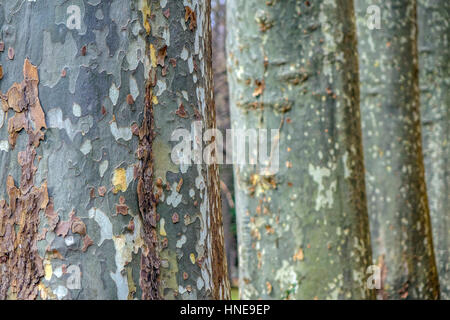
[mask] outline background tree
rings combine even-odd
[[[450,24],[450,2],[446,1],[418,0],[418,34],[419,64],[422,122],[422,137],[424,154],[425,172],[435,252],[439,276],[441,299],[450,299],[450,258],[449,254],[450,240],[450,169],[449,165],[450,145],[449,137],[450,115],[450,87],[448,82],[450,54],[449,46]]]
[[[4,1],[0,2],[1,50],[0,175],[0,299],[130,299],[139,298],[148,299],[229,298],[229,288],[223,249],[218,172],[216,165],[175,166],[170,158],[172,132],[179,127],[190,129],[191,123],[199,120],[204,129],[216,126],[212,95],[210,1],[188,1],[186,6],[180,1],[133,0],[91,1],[75,0],[70,2],[26,1]]]
[[[372,263],[365,194],[359,110],[359,97],[354,12],[352,2],[341,0],[335,2],[323,1],[229,0],[227,4],[228,50],[228,64],[232,128],[280,129],[279,144],[280,169],[275,175],[263,175],[258,167],[248,165],[238,166],[235,172],[236,204],[238,220],[240,289],[242,299],[295,299],[360,299],[371,298],[372,294],[366,285],[366,268]]]
[[[399,299],[404,298],[427,299],[437,298],[439,294],[437,274],[434,257],[424,173],[421,140],[418,79],[417,33],[416,16],[416,1],[404,0],[387,1],[359,0],[355,2],[357,12],[361,86],[361,105],[369,212],[374,256],[382,270],[382,287],[379,293],[381,298]],[[381,14],[380,30],[370,20],[376,18],[377,10],[367,13],[367,7],[375,5]]]
[[[225,0],[212,0],[212,46],[213,58],[214,92],[215,102],[217,117],[217,128],[224,134],[231,126],[230,120],[229,97],[229,91],[227,79],[226,62],[226,50],[225,46],[226,42],[226,4]],[[235,285],[238,274],[237,267],[237,242],[234,203],[233,166],[230,164],[222,164],[220,170],[222,205],[225,244],[227,257],[229,276]],[[223,145],[224,159],[231,150],[227,150],[226,145]]]

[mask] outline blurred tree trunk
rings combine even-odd
[[[225,46],[226,38],[226,8],[225,1],[221,0],[212,0],[212,18],[213,22],[212,37],[214,86],[214,91],[217,119],[217,127],[224,134],[230,127],[229,90],[227,81],[226,66],[226,50]],[[222,189],[222,208],[224,227],[224,235],[230,281],[237,276],[237,256],[236,235],[234,229],[235,222],[232,212],[234,206],[233,201],[233,169],[232,165],[222,164],[220,172],[220,177],[224,185]],[[225,145],[224,152],[224,160],[226,157],[226,153],[232,150],[227,150]]]
[[[416,18],[416,1],[406,0],[379,1],[367,0],[361,1],[355,1],[357,14],[361,86],[361,102],[368,202],[374,256],[382,270],[382,287],[379,293],[381,298],[398,299],[406,298],[421,299],[434,299],[439,297],[438,281],[434,255],[424,173],[421,139],[418,79],[417,31]],[[381,29],[369,28],[368,21],[373,17],[365,13],[369,5],[375,5],[381,10]]]
[[[214,165],[176,166],[170,159],[172,131],[181,128],[190,130],[193,122],[199,120],[204,129],[216,126],[212,90],[210,3],[205,0],[190,8],[179,1],[116,0],[91,2],[79,0],[61,3],[45,1],[3,1],[0,5],[1,42],[0,47],[1,79],[0,146],[0,258],[0,299],[193,299],[228,298],[230,294],[223,247],[218,169]]]
[[[419,55],[419,66],[422,120],[422,136],[426,178],[434,246],[439,276],[441,299],[450,299],[450,257],[449,253],[450,243],[450,169],[449,161],[450,151],[450,101],[449,70],[450,52],[449,47],[450,23],[450,1],[418,0],[418,13],[419,37],[418,41]]]
[[[233,129],[280,129],[280,137],[272,142],[272,147],[279,145],[279,170],[271,175],[264,174],[262,166],[241,165],[236,167],[235,175],[237,212],[238,218],[240,294],[243,299],[364,299],[374,297],[366,285],[366,269],[371,263],[370,239],[366,206],[359,111],[359,97],[356,40],[353,5],[351,1],[340,0],[335,3],[324,1],[229,0],[227,4],[228,48],[228,66]]]

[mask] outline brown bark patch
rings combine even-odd
[[[87,235],[83,238],[83,245],[82,252],[87,252],[85,251],[89,248],[88,247],[92,245],[93,243],[92,239]]]
[[[142,300],[157,300],[161,299],[159,290],[160,286],[160,259],[158,253],[157,222],[157,216],[156,209],[157,201],[153,192],[153,162],[152,145],[154,137],[154,124],[152,98],[153,98],[152,89],[156,82],[150,80],[155,79],[150,71],[149,80],[146,85],[146,89],[143,121],[139,131],[139,145],[137,151],[137,155],[140,161],[138,172],[138,181],[137,190],[140,214],[143,222],[143,238],[145,246],[141,258],[140,284],[142,291]]]
[[[37,68],[30,63],[26,58],[23,69],[24,80],[20,83],[14,83],[7,93],[1,97],[2,103],[2,109],[6,112],[11,108],[16,114],[8,121],[9,142],[12,148],[14,148],[19,133],[22,129],[26,131],[29,137],[29,144],[31,144],[36,148],[44,137],[42,129],[46,129],[45,118],[38,96],[38,87],[39,81]]]
[[[116,204],[116,214],[120,214],[126,216],[124,215],[128,215],[128,212],[129,208],[125,203],[125,199],[124,197],[120,197],[119,200],[119,204]]]
[[[197,27],[197,23],[196,14],[194,10],[187,6],[185,6],[185,22],[187,22],[190,18],[189,28],[191,31],[195,28]]]
[[[165,46],[158,50],[157,63],[157,65],[161,65],[159,66],[163,67],[165,66],[165,60],[167,53],[167,46]]]
[[[256,87],[253,93],[253,97],[257,97],[263,94],[263,93],[265,89],[265,81],[263,80],[255,80],[255,83]]]
[[[17,137],[20,131],[25,130],[29,138],[26,149],[18,153],[18,163],[21,168],[20,186],[16,187],[12,176],[7,177],[6,185],[9,203],[5,200],[0,200],[0,299],[35,299],[38,293],[38,285],[44,274],[43,262],[37,251],[39,220],[39,211],[44,210],[51,216],[52,209],[48,210],[49,199],[46,181],[39,187],[34,186],[34,177],[37,170],[34,164],[36,156],[36,149],[44,136],[42,129],[46,128],[44,113],[41,107],[38,97],[38,85],[39,81],[37,69],[26,59],[24,63],[23,73],[24,79],[21,83],[14,83],[5,96],[1,96],[3,110],[7,111],[11,108],[15,113],[8,123],[9,139],[12,148],[14,148]]]
[[[185,109],[184,105],[181,103],[179,106],[179,107],[175,112],[176,115],[182,118],[188,118],[188,114]]]

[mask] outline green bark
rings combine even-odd
[[[235,175],[238,224],[241,297],[245,299],[364,299],[374,297],[366,285],[366,269],[371,263],[370,239],[366,206],[360,124],[358,77],[354,14],[352,1],[286,1],[232,0],[227,3],[228,35],[228,66],[233,129],[252,128],[280,129],[279,148],[279,171],[272,175],[262,175],[258,168],[250,165],[237,166]]]
[[[358,45],[360,61],[361,95],[361,106],[366,175],[367,194],[374,258],[382,270],[382,286],[378,296],[383,299],[434,299],[439,296],[438,281],[434,255],[424,173],[421,139],[418,80],[417,30],[416,19],[416,1],[404,0],[381,1],[365,0],[356,0],[358,35]],[[370,4],[378,6],[381,14],[381,29],[369,29],[368,22],[373,17],[365,13]]]
[[[450,169],[449,165],[450,147],[450,102],[449,67],[450,53],[449,46],[450,24],[450,1],[440,1],[418,0],[418,25],[419,77],[421,98],[422,136],[424,155],[425,171],[435,254],[439,276],[441,299],[450,299],[450,258],[449,254],[450,240]]]
[[[171,133],[177,128],[189,128],[193,121],[200,120],[204,128],[214,127],[215,118],[212,92],[209,1],[182,1],[130,0],[96,1],[92,0],[40,1],[9,0],[0,2],[1,41],[5,49],[0,55],[3,77],[0,83],[2,106],[0,113],[0,299],[205,299],[230,297],[223,250],[218,173],[215,165],[177,166],[171,161]],[[71,17],[80,12],[80,29]],[[182,103],[185,108],[182,118],[176,112]]]

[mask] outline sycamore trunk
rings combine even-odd
[[[270,129],[280,129],[280,134],[272,140],[272,147],[279,147],[279,170],[267,172],[263,170],[264,164],[253,166],[249,164],[236,166],[235,174],[239,243],[240,295],[244,299],[366,299],[374,296],[366,284],[366,270],[371,263],[370,240],[366,205],[360,123],[357,57],[354,13],[352,1],[287,1],[231,0],[227,2],[228,36],[228,65],[232,119],[232,127],[236,129]]]
[[[230,297],[224,256],[217,166],[212,165],[178,166],[171,161],[171,132],[178,128],[189,128],[197,120],[204,129],[214,126],[215,118],[212,92],[209,1],[153,1],[142,0],[82,1],[35,1],[9,0],[0,2],[1,51],[0,174],[0,299],[216,299]]]
[[[416,8],[416,0],[356,0],[361,87],[361,108],[366,172],[367,194],[374,259],[381,269],[381,287],[379,291],[379,299],[434,299],[439,297],[439,287],[434,256],[430,221],[423,165],[419,100]],[[376,19],[376,11],[366,11],[370,5],[375,5],[380,14],[380,25],[370,24],[371,19]]]

